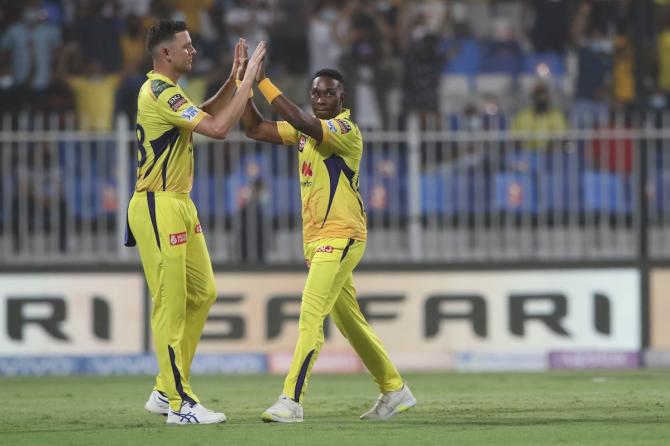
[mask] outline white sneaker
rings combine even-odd
[[[277,422],[284,423],[303,422],[303,408],[300,403],[296,402],[286,395],[281,394],[276,403],[266,410],[262,415],[262,420],[265,422]]]
[[[415,406],[417,402],[406,383],[400,390],[379,395],[374,405],[371,409],[360,416],[360,420],[386,420],[401,412],[403,412]]]
[[[150,395],[147,401],[144,406],[146,410],[154,414],[166,416],[169,410],[169,403],[167,395],[154,389]]]
[[[179,413],[169,409],[167,417],[167,424],[175,424],[179,425],[192,424],[208,424],[221,423],[226,421],[226,414],[213,412],[198,403],[192,405],[187,402],[183,402]]]

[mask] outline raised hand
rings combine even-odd
[[[244,77],[246,70],[248,62],[247,47],[246,40],[240,37],[240,42],[238,51],[238,60],[239,62],[236,75],[236,79],[241,81]]]
[[[264,79],[266,77],[265,72],[264,60],[263,60],[260,65],[256,73],[255,79],[257,83]]]
[[[251,78],[256,78],[259,70],[263,67],[265,54],[267,49],[267,45],[265,41],[261,41],[256,48],[253,53],[248,63],[247,69],[245,73],[244,79]]]
[[[235,43],[233,58],[233,63],[230,75],[229,77],[234,79],[237,75],[240,63],[239,50],[241,44],[243,39],[240,38],[236,44]]]

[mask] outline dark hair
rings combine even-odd
[[[173,39],[175,34],[187,30],[186,24],[182,21],[177,21],[161,20],[153,25],[147,32],[146,39],[146,47],[150,54],[161,43]]]
[[[342,74],[338,71],[334,69],[326,68],[327,69],[322,69],[318,71],[313,75],[312,80],[313,80],[318,77],[325,76],[329,77],[332,79],[339,81],[342,85],[344,88],[344,78]]]

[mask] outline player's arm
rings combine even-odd
[[[214,115],[206,114],[197,124],[194,129],[195,132],[217,139],[224,139],[228,133],[235,125],[239,120],[244,110],[257,71],[262,64],[266,49],[266,44],[263,40],[257,47],[250,59],[244,78],[238,88],[237,94]]]
[[[310,136],[320,142],[323,140],[323,132],[321,120],[305,112],[298,106],[283,95],[270,81],[265,75],[264,64],[261,64],[256,75],[256,79],[260,90],[276,112],[282,116],[291,126],[302,133]]]
[[[233,64],[229,77],[215,95],[208,99],[200,105],[200,109],[211,115],[217,114],[231,99],[237,87],[236,82],[236,73],[237,73],[240,61],[240,49],[244,39],[241,39],[236,43],[234,51]]]
[[[283,144],[285,143],[279,132],[277,122],[265,120],[257,108],[252,98],[249,98],[243,113],[241,120],[246,136],[252,139],[277,144]]]
[[[286,123],[281,124],[286,130],[283,136],[280,131],[280,122],[265,120],[252,98],[253,95],[250,95],[244,110],[241,120],[246,136],[252,139],[277,144],[284,144],[289,145],[297,142],[297,137],[295,129],[286,128]],[[237,75],[237,79],[244,78],[247,66],[246,53],[246,44],[243,44],[240,48],[240,60]]]

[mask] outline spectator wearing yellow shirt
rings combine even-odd
[[[72,75],[66,77],[66,81],[73,93],[75,100],[75,108],[79,129],[89,131],[110,131],[113,127],[116,91],[121,77],[117,74],[103,74],[101,62],[94,60],[90,60],[85,63],[84,75]]]
[[[670,94],[670,16],[668,16],[665,21],[665,26],[659,33],[657,40],[657,51],[658,75],[658,86],[663,93],[667,95]]]
[[[151,60],[146,51],[144,38],[147,27],[142,18],[131,14],[126,19],[125,28],[120,37],[120,41],[122,57],[122,72],[120,84],[117,95],[117,110],[127,115],[129,122],[134,122],[136,118],[137,108],[137,95],[140,88],[146,79],[145,73],[151,69]]]
[[[614,97],[617,102],[622,105],[627,105],[633,102],[636,98],[634,69],[635,69],[634,61],[635,57],[634,48],[630,39],[625,33],[620,33],[615,37],[614,54],[613,81],[614,87]]]
[[[548,87],[543,83],[539,83],[533,88],[531,100],[531,105],[521,110],[514,119],[512,125],[512,131],[522,133],[536,133],[547,134],[564,132],[568,126],[563,113],[558,109],[551,106],[550,93]],[[546,148],[551,144],[551,140],[547,138],[534,138],[525,143],[524,147],[532,149],[541,149]]]

